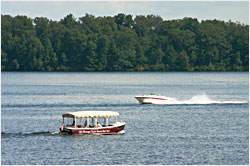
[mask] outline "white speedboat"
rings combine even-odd
[[[139,104],[171,104],[171,101],[174,101],[174,98],[167,97],[163,95],[157,95],[151,94],[149,95],[143,95],[135,96],[135,97],[139,102]]]

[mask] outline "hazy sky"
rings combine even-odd
[[[113,16],[119,14],[117,13],[132,14],[133,16],[140,15],[147,15],[152,14],[161,16],[164,20],[175,19],[181,19],[185,17],[190,17],[197,18],[200,20],[214,19],[227,21],[231,20],[235,22],[238,21],[245,24],[249,24],[249,1],[180,1],[94,1],[96,2],[90,1],[2,1],[1,6],[1,14],[8,14],[13,16],[20,15],[26,15],[32,18],[39,17],[46,17],[53,20],[59,20],[65,17],[69,13],[73,14],[76,19],[83,16],[87,13],[96,16]]]

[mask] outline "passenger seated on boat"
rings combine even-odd
[[[72,124],[72,126],[75,126],[75,119]]]
[[[84,124],[84,127],[87,127],[87,119]]]
[[[98,120],[97,122],[97,127],[102,127],[102,126],[99,122]]]

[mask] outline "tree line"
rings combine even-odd
[[[199,22],[196,18],[186,18],[175,20],[163,20],[160,16],[154,15],[149,15],[145,16],[141,15],[133,16],[120,13],[112,17],[96,17],[90,14],[76,19],[71,13],[59,21],[54,21],[44,17],[37,17],[33,19],[26,16],[19,16],[13,17],[9,15],[1,15],[1,67],[2,71],[249,71],[249,26],[236,22],[227,22],[216,20],[207,20]]]

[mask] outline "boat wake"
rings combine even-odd
[[[215,100],[210,98],[204,93],[200,95],[196,95],[191,98],[191,99],[180,101],[174,98],[170,101],[166,101],[165,103],[160,103],[163,104],[192,104],[190,105],[197,104],[239,104],[250,103],[247,101],[227,101]]]
[[[1,132],[1,136],[4,137],[18,137],[33,136],[48,136],[57,135],[60,133],[58,132],[51,132],[47,131],[49,132],[39,132],[25,133],[11,133]]]

